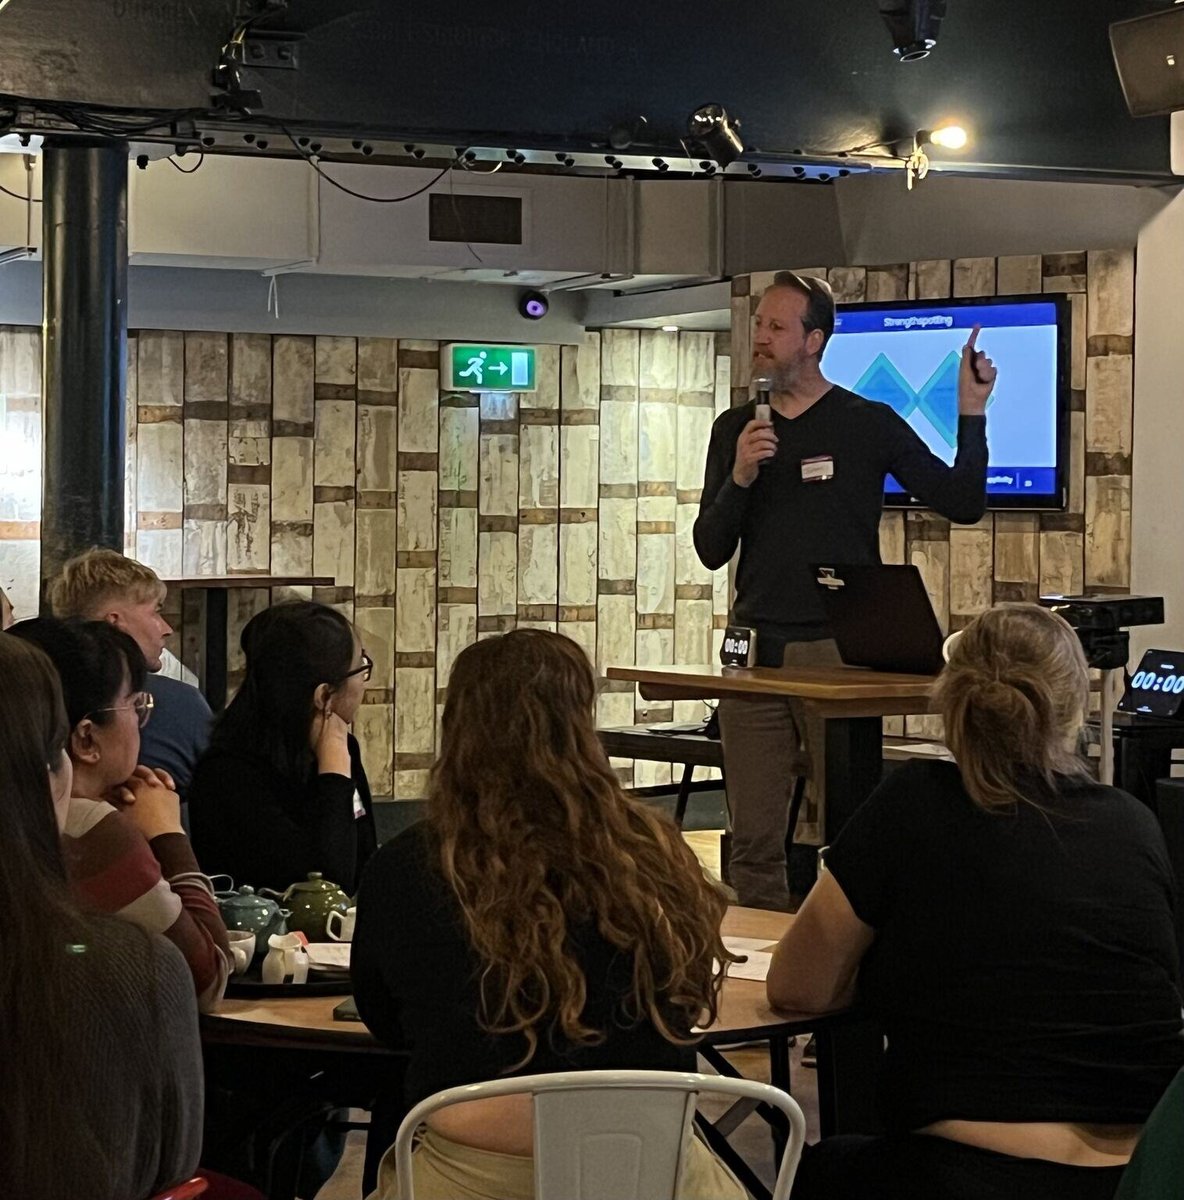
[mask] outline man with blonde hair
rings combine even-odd
[[[167,588],[152,569],[111,549],[93,548],[69,560],[49,588],[49,600],[56,616],[106,621],[130,635],[142,650],[150,673],[147,687],[154,700],[153,716],[142,731],[140,761],[145,765],[162,769],[171,774],[179,794],[184,800],[196,762],[208,743],[212,714],[204,697],[195,687],[160,674],[165,643],[174,631],[161,614]]]

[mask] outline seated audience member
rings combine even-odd
[[[384,845],[367,869],[360,893],[351,968],[358,1011],[378,1038],[410,1049],[405,1098],[409,1106],[446,1087],[530,1073],[617,1068],[695,1070],[693,1026],[714,1020],[726,953],[718,930],[726,905],[669,819],[624,794],[597,738],[594,725],[595,676],[581,648],[565,637],[544,631],[520,630],[467,647],[455,660],[444,708],[440,757],[432,772],[427,818]],[[532,1125],[529,1099],[520,1096],[457,1105],[433,1117],[413,1159],[416,1195],[429,1199],[474,1197],[533,1198]],[[732,1200],[747,1193],[700,1140],[691,1138],[679,1196]],[[395,1195],[395,1166],[389,1150],[379,1172],[379,1196]]]
[[[153,719],[143,735],[139,761],[150,767],[162,769],[170,775],[182,800],[186,800],[195,764],[208,743],[212,715],[206,700],[196,687],[160,674],[165,642],[174,632],[160,613],[167,589],[153,570],[113,550],[95,548],[68,561],[50,587],[49,598],[56,617],[108,621],[135,639],[150,673],[146,686],[154,701]]]
[[[167,776],[137,765],[141,726],[154,713],[143,687],[146,673],[142,656],[134,639],[103,622],[64,622],[45,617],[18,623],[7,636],[37,645],[49,656],[60,676],[70,733],[67,748],[72,764],[72,791],[65,822],[64,856],[72,888],[80,901],[101,912],[112,913],[164,935],[180,949],[191,970],[200,1008],[211,1009],[224,993],[230,959],[226,934],[209,879],[202,873],[180,821],[179,800]]]
[[[297,601],[278,605],[257,614],[242,631],[246,668],[242,686],[215,727],[210,748],[198,764],[190,796],[192,832],[199,857],[208,870],[231,875],[236,882],[282,889],[316,871],[352,894],[376,842],[370,792],[356,740],[349,731],[373,667],[348,620],[335,610],[317,603]]]
[[[827,854],[826,868],[774,955],[766,989],[773,1006],[818,1012],[857,1000],[884,1025],[888,1044],[881,1083],[886,1136],[829,1138],[807,1149],[794,1190],[795,1200],[895,1197],[1072,1200],[1111,1198],[1147,1118],[1184,1059],[1170,862],[1155,817],[1141,802],[1092,780],[1076,745],[1088,699],[1088,672],[1078,638],[1062,617],[1025,604],[992,610],[976,619],[955,642],[933,698],[956,762],[913,762],[890,775],[851,819]]]
[[[181,953],[168,941],[132,923],[79,908],[68,887],[59,834],[71,807],[71,761],[64,751],[71,734],[53,667],[42,651],[16,637],[2,635],[0,642],[0,904],[4,928],[0,959],[0,1081],[0,1195],[23,1200],[142,1200],[194,1173],[200,1151],[203,1078],[196,1008],[191,980]]]

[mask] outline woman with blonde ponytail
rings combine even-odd
[[[726,953],[719,931],[726,905],[669,819],[624,793],[594,731],[595,677],[583,649],[566,637],[540,630],[520,630],[466,647],[453,665],[443,714],[440,756],[432,771],[426,820],[394,838],[371,860],[361,885],[351,967],[359,1013],[378,1038],[411,1049],[405,1089],[408,1107],[443,1088],[519,1074],[598,1069],[695,1070],[694,1028],[714,1022]],[[529,1097],[514,1096],[459,1104],[434,1115],[414,1156],[415,1195],[425,1200],[529,1200],[533,1195],[532,1127]],[[690,1139],[678,1197],[742,1200],[746,1191],[700,1141]],[[379,1197],[394,1200],[395,1168],[389,1152],[379,1170]]]
[[[1014,605],[985,612],[953,640],[933,697],[955,762],[914,761],[887,777],[829,848],[825,871],[774,954],[767,987],[773,1006],[823,1010],[856,1001],[882,1021],[888,1040],[881,1081],[885,1135],[832,1137],[808,1149],[795,1185],[794,1200],[872,1200],[907,1195],[913,1200],[1110,1200],[1149,1113],[1184,1061],[1172,870],[1156,820],[1147,807],[1121,791],[1097,784],[1077,746],[1090,691],[1086,663],[1076,634],[1061,617],[1034,605]]]

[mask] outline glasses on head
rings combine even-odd
[[[125,711],[130,709],[136,713],[139,727],[143,728],[148,722],[154,708],[154,698],[149,692],[142,692],[137,694],[129,704],[105,707],[92,710],[92,713]]]
[[[342,678],[342,682],[357,675],[361,675],[364,682],[368,682],[371,678],[374,665],[373,661],[367,653],[363,650],[361,655],[362,665],[346,673]]]

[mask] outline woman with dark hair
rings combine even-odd
[[[137,766],[141,729],[152,714],[152,698],[145,690],[146,664],[136,641],[110,624],[38,618],[16,624],[8,634],[38,646],[50,657],[60,677],[69,726],[67,748],[72,764],[72,792],[64,827],[64,855],[71,884],[78,898],[96,910],[121,916],[175,942],[189,964],[201,1010],[212,1009],[225,991],[230,961],[226,932],[209,880],[201,871],[181,822],[179,799],[167,774]]]
[[[59,837],[71,804],[71,761],[64,752],[71,733],[52,663],[38,648],[6,634],[0,640],[0,876],[0,1044],[3,1048],[0,1090],[0,1195],[30,1200],[83,1196],[90,1200],[140,1200],[194,1173],[201,1146],[202,1068],[193,985],[181,954],[167,941],[131,923],[79,910],[68,885]]]
[[[369,787],[356,741],[349,731],[373,666],[349,622],[338,611],[318,603],[298,601],[277,605],[254,616],[241,635],[247,665],[243,684],[215,727],[209,749],[198,763],[189,795],[191,829],[200,858],[209,870],[230,875],[236,882],[282,889],[316,871],[352,894],[376,842]]]
[[[410,1049],[405,1098],[409,1106],[444,1088],[516,1074],[611,1068],[694,1070],[694,1028],[714,1021],[727,953],[719,933],[726,902],[704,875],[693,854],[667,818],[624,794],[599,742],[594,726],[595,676],[581,648],[563,636],[539,630],[520,630],[466,647],[454,664],[443,715],[441,754],[432,772],[427,818],[387,843],[368,868],[361,888],[351,966],[358,1011],[378,1038]],[[414,1158],[416,1195],[430,1200],[496,1196],[508,1200],[533,1197],[532,1130],[529,1099],[519,1096],[457,1105],[434,1116]],[[701,1142],[691,1139],[679,1195],[729,1200],[747,1193]],[[394,1196],[394,1165],[388,1152],[380,1171],[380,1196]]]
[[[956,762],[914,762],[891,774],[857,812],[827,852],[825,869],[775,953],[766,984],[771,1004],[796,1011],[822,1011],[858,1001],[884,1024],[888,1046],[881,1083],[886,1136],[836,1136],[806,1149],[795,1185],[794,1200],[877,1200],[906,1194],[919,1200],[1109,1200],[1145,1121],[1184,1060],[1173,910],[1173,872],[1152,811],[1129,795],[1094,781],[1077,746],[1090,692],[1087,667],[1077,635],[1059,615],[1031,604],[989,610],[956,636],[933,698]]]

